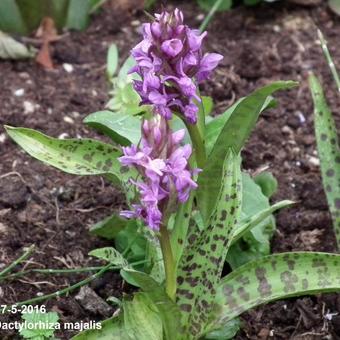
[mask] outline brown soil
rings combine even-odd
[[[35,243],[37,250],[27,266],[31,268],[50,268],[81,267],[98,264],[86,256],[90,249],[109,244],[88,235],[88,227],[122,205],[122,195],[99,177],[78,178],[50,168],[24,154],[4,133],[3,124],[34,128],[56,137],[62,135],[102,138],[81,123],[86,114],[102,109],[108,99],[109,88],[104,75],[107,47],[114,41],[124,57],[139,38],[137,32],[138,21],[146,20],[142,12],[127,12],[115,13],[105,10],[95,17],[87,31],[82,33],[72,32],[53,45],[53,59],[57,67],[52,71],[45,71],[33,62],[1,61],[0,122],[0,266],[4,266],[20,255],[23,247]],[[340,45],[336,43],[340,32],[340,19],[332,14],[325,5],[306,8],[280,3],[245,9],[241,7],[218,15],[209,27],[208,49],[217,51],[226,57],[212,79],[204,87],[204,92],[213,96],[217,113],[254,89],[273,80],[284,79],[298,80],[301,84],[296,90],[278,93],[279,107],[263,114],[244,152],[244,168],[253,172],[266,165],[279,180],[279,189],[273,200],[292,199],[299,203],[293,208],[277,213],[277,231],[272,242],[272,252],[306,250],[335,252],[335,240],[320,177],[320,171],[318,167],[312,117],[312,104],[307,81],[308,72],[312,70],[321,77],[339,129],[340,125],[340,103],[331,76],[316,40],[315,24],[322,29],[328,40],[335,61],[340,60]],[[327,316],[340,311],[340,296],[335,294],[276,302],[242,315],[243,327],[237,339],[340,339],[340,315],[335,315],[328,321]],[[84,275],[60,276],[32,276],[0,285],[0,305],[13,303],[60,289],[81,279]],[[100,320],[102,315],[89,315],[71,295],[47,302],[49,308],[58,311],[63,321]],[[124,288],[118,274],[110,273],[91,285],[99,295],[121,297]],[[190,23],[198,27],[201,12],[194,3],[182,5],[180,1],[171,3],[182,7]],[[15,333],[0,331],[1,338],[14,339]],[[64,63],[73,64],[73,73],[65,72]],[[67,340],[73,334],[65,332],[58,336]],[[15,96],[17,89],[24,89],[24,96]]]

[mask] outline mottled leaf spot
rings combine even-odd
[[[270,295],[271,293],[271,286],[268,282],[267,278],[266,277],[266,269],[264,268],[256,268],[255,273],[257,278],[259,282],[258,291],[260,293],[261,297],[265,297]]]
[[[182,304],[179,306],[181,310],[186,312],[190,313],[192,309],[192,305],[188,304]]]
[[[246,291],[244,287],[239,287],[237,290],[238,295],[245,301],[249,301],[250,297],[249,293]]]
[[[328,169],[326,172],[326,176],[331,177],[333,177],[335,173],[333,169]]]
[[[281,280],[284,284],[284,288],[283,288],[285,293],[292,292],[296,290],[295,286],[294,285],[298,282],[298,278],[297,275],[289,271],[284,271],[286,272],[282,272],[280,276]]]

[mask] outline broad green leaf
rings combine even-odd
[[[98,222],[92,226],[91,225],[90,232],[91,234],[105,238],[111,240],[115,238],[118,233],[126,227],[129,221],[123,218],[122,218],[116,214],[112,214],[114,215],[109,216],[103,220]]]
[[[141,228],[139,228],[139,223],[135,220],[131,220],[127,223],[126,227],[117,234],[114,241],[115,243],[115,248],[120,252],[125,254],[125,258],[130,262],[134,262],[139,261],[146,259],[146,255],[147,241],[143,233]]]
[[[222,176],[223,162],[226,156],[227,152],[230,148],[237,154],[238,154],[249,136],[268,97],[276,91],[279,90],[292,88],[297,83],[289,81],[279,81],[271,84],[257,90],[239,102],[235,108],[219,134],[212,150],[209,156],[205,167],[198,177],[198,189],[197,194],[199,207],[204,221],[207,222],[211,215],[216,202],[216,198],[220,189]]]
[[[128,266],[128,262],[127,261],[122,255],[122,254],[115,249],[111,247],[103,247],[105,248],[101,248],[90,251],[89,254],[91,256],[96,257],[105,261],[111,263],[111,264],[121,268],[124,268]]]
[[[24,320],[23,327],[20,331],[21,336],[26,339],[33,339],[33,340],[49,338],[53,337],[55,330],[56,325],[59,319],[58,313],[54,312],[43,313],[41,312],[34,311],[29,313],[22,313],[22,319]],[[32,329],[29,325],[36,325]]]
[[[244,234],[242,239],[233,243],[228,251],[227,261],[233,269],[234,269],[247,262],[270,253],[270,240],[275,229],[275,219],[271,214],[259,223],[251,228],[249,232]],[[241,219],[245,220],[255,215],[259,212],[270,209],[270,204],[268,198],[263,194],[261,189],[247,173],[242,173],[242,185],[243,189],[242,212]]]
[[[230,274],[223,278],[217,290],[216,299],[216,304],[223,308],[217,322],[220,324],[231,320],[246,311],[254,307],[276,300],[296,296],[315,294],[319,293],[340,291],[340,255],[324,253],[301,252],[270,255],[249,263],[237,269]]]
[[[276,193],[278,187],[278,183],[275,177],[273,176],[271,172],[265,171],[254,177],[254,179],[255,183],[261,187],[262,192],[265,196],[269,198],[275,193]]]
[[[35,54],[34,49],[30,49],[28,48],[23,44],[17,41],[8,35],[3,33],[0,30],[0,59],[25,59],[34,57]]]
[[[146,293],[135,293],[132,301],[128,301],[126,298],[123,302],[124,320],[124,327],[128,335],[131,340],[163,340],[163,333],[162,320],[157,309],[152,301]]]
[[[127,146],[131,144],[138,144],[140,140],[141,136],[141,120],[127,112],[122,113],[109,111],[100,111],[91,114],[84,119],[84,123],[100,131],[111,138],[115,142],[123,146]]]
[[[339,249],[340,247],[340,149],[334,119],[325,99],[322,88],[318,80],[315,76],[311,75],[309,81],[314,103],[314,114],[315,130],[318,153],[320,160],[320,165],[324,190],[327,198],[329,208],[332,216],[334,229]]]
[[[23,18],[21,14],[20,10],[16,1],[12,0],[0,0],[0,30],[10,33],[18,33],[24,35],[30,32],[26,23]]]
[[[28,154],[37,159],[66,172],[71,174],[82,175],[112,175],[118,179],[125,179],[130,176],[130,172],[126,167],[122,167],[117,159],[122,154],[114,146],[90,139],[59,139],[50,137],[31,129],[6,126],[6,130],[10,137],[24,149]]]
[[[101,329],[93,329],[84,331],[73,337],[72,336],[72,340],[130,340],[125,327],[122,319],[122,315],[118,315],[120,316],[115,316],[102,322],[101,323]]]
[[[210,10],[214,5],[217,0],[198,0],[198,3],[201,8],[206,11],[210,11]],[[224,11],[229,10],[232,6],[232,0],[223,0],[221,3],[221,4],[218,9],[218,11]]]
[[[110,80],[113,77],[117,70],[118,66],[119,59],[118,58],[118,49],[116,44],[112,44],[109,48],[107,58],[107,74]]]
[[[223,113],[213,118],[212,120],[206,121],[206,125],[205,142],[207,153],[209,155],[221,131],[233,112],[238,106],[245,98],[241,98]],[[272,108],[276,106],[276,102],[270,95],[266,99],[261,111],[262,112],[267,109]]]
[[[67,28],[78,30],[83,30],[87,27],[89,20],[89,12],[91,8],[91,5],[89,0],[69,0],[68,11],[67,13],[66,24],[65,24]]]
[[[121,276],[129,282],[134,281],[135,285],[139,286],[144,293],[146,293],[151,300],[157,308],[159,314],[162,319],[163,327],[165,335],[165,339],[170,340],[178,340],[178,337],[180,329],[180,312],[177,305],[169,298],[164,289],[163,286],[160,285],[146,273],[140,272],[132,269],[126,268],[121,271]]]
[[[243,236],[253,228],[263,222],[266,218],[271,216],[274,212],[283,208],[288,207],[296,203],[288,200],[284,200],[277,203],[264,210],[263,210],[252,216],[243,220],[241,220],[239,225],[235,230],[232,237],[232,241],[233,245],[236,242]]]
[[[178,285],[177,294],[177,303],[182,312],[182,323],[185,328],[187,339],[195,339],[202,335],[208,322],[212,317],[215,292],[216,286],[220,279],[226,255],[230,244],[233,231],[237,224],[239,215],[241,208],[241,197],[242,193],[240,175],[240,159],[230,150],[225,159],[223,171],[223,184],[213,214],[204,230],[200,231],[198,227],[192,226],[189,232],[183,254],[179,264],[177,281]]]

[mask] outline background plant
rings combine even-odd
[[[179,205],[165,227],[167,238],[163,238],[162,233],[144,227],[140,219],[128,221],[135,224],[147,241],[151,266],[145,271],[136,270],[123,255],[113,248],[103,248],[90,254],[108,262],[107,266],[120,266],[123,279],[141,289],[131,298],[125,297],[121,305],[121,312],[115,317],[104,322],[101,333],[91,331],[80,334],[77,339],[120,338],[145,339],[195,339],[212,336],[211,332],[222,334],[233,319],[249,308],[280,298],[327,291],[334,291],[340,288],[338,273],[339,256],[334,254],[314,253],[293,253],[272,255],[255,260],[235,269],[232,273],[222,277],[222,271],[229,248],[255,226],[269,216],[274,210],[292,203],[284,201],[242,219],[243,192],[240,153],[255,124],[260,113],[272,103],[271,96],[277,91],[291,88],[297,84],[289,81],[270,84],[241,99],[219,117],[206,123],[203,99],[196,116],[189,116],[196,124],[188,124],[186,112],[177,112],[187,129],[195,150],[194,156],[190,162],[196,163],[202,169],[197,178],[198,188],[184,204]],[[135,187],[126,184],[130,178],[137,178],[136,169],[123,167],[117,159],[123,154],[118,146],[120,132],[117,126],[110,136],[116,144],[112,145],[89,139],[57,140],[30,129],[6,127],[9,135],[31,155],[69,173],[87,175],[104,175],[126,193],[127,204],[132,212],[135,195]],[[164,14],[166,22],[173,25],[172,16]],[[187,100],[196,95],[180,98],[187,106]],[[176,120],[168,122],[175,131]],[[175,49],[181,45],[177,42],[169,47]],[[158,239],[163,242],[161,254]],[[124,220],[117,216],[122,225]],[[177,12],[177,18],[182,16]],[[179,88],[169,88],[174,91]],[[147,112],[143,117],[148,118]],[[164,243],[168,248],[164,250]]]

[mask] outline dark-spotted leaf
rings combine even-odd
[[[279,81],[266,86],[255,91],[250,95],[240,101],[233,111],[221,130],[206,163],[205,167],[198,177],[198,189],[197,194],[199,207],[204,221],[207,222],[211,215],[216,203],[216,199],[221,186],[223,162],[230,147],[236,154],[238,154],[248,138],[268,97],[276,91],[294,87],[297,83],[290,81]]]
[[[103,260],[112,264],[112,265],[116,266],[120,268],[124,268],[128,266],[128,262],[127,261],[120,252],[119,252],[115,249],[111,247],[103,247],[105,248],[100,248],[93,250],[89,252],[89,255]]]
[[[318,153],[320,160],[320,165],[324,190],[326,194],[328,205],[331,213],[338,246],[340,249],[340,151],[335,122],[331,112],[328,106],[321,86],[317,78],[313,75],[310,75],[309,81],[314,103],[314,122]]]
[[[205,328],[212,316],[216,286],[220,279],[227,251],[231,241],[231,236],[238,222],[238,218],[241,210],[241,203],[242,191],[241,184],[240,159],[230,149],[224,161],[222,187],[218,197],[217,203],[208,224],[202,232],[197,226],[191,225],[182,257],[179,264],[177,281],[178,285],[177,294],[177,302],[182,312],[182,323],[185,328],[185,333],[186,339],[195,339],[205,332]]]
[[[141,120],[137,117],[128,112],[124,112],[122,113],[118,112],[106,111],[100,111],[91,114],[84,119],[84,123],[100,131],[111,138],[115,142],[121,145],[126,146],[131,144],[136,144],[140,141],[141,135]]]
[[[124,327],[128,335],[130,340],[163,340],[163,333],[162,320],[160,315],[156,307],[153,302],[150,298],[147,293],[135,293],[132,302],[127,299],[123,300]]]
[[[24,149],[29,154],[33,157],[41,161],[57,168],[71,174],[82,175],[112,175],[118,180],[127,179],[129,175],[125,168],[121,167],[117,158],[122,154],[114,146],[90,139],[59,139],[50,137],[31,129],[6,126],[6,130],[10,137]]]
[[[340,291],[340,255],[325,253],[301,252],[294,253],[293,252],[267,256],[238,268],[227,276],[223,278],[217,290],[216,299],[216,304],[222,308],[217,323],[220,324],[231,320],[246,311],[254,307],[276,300],[296,296],[316,294],[320,293]]]
[[[274,215],[270,214],[255,225],[249,228],[249,232],[245,232],[240,240],[233,242],[228,252],[227,261],[233,269],[257,258],[270,254],[270,240],[276,228]],[[251,218],[259,213],[270,209],[270,203],[268,197],[263,194],[260,186],[256,184],[253,178],[249,174],[242,172],[242,184],[243,192],[241,222]]]

